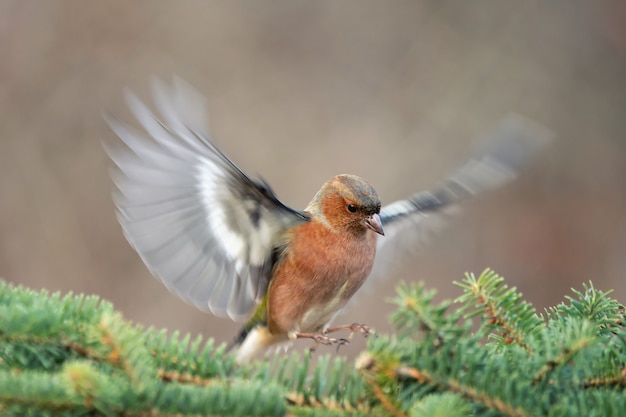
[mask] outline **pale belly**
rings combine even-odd
[[[299,328],[294,330],[302,332],[318,332],[328,327],[328,326],[339,311],[345,306],[345,302],[342,298],[340,292],[333,300],[323,305],[318,305],[311,308],[305,312],[297,326]]]

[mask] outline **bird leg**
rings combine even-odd
[[[348,337],[348,340],[351,340],[357,331],[361,332],[366,338],[371,334],[371,330],[369,326],[364,324],[357,323],[353,323],[348,325],[344,325],[328,328],[323,331],[324,335],[335,332],[345,330],[350,330],[351,332]]]
[[[318,345],[337,345],[337,350],[342,346],[349,343],[357,331],[362,333],[366,337],[370,335],[371,331],[370,327],[364,324],[357,323],[353,323],[348,325],[343,325],[325,329],[320,333],[305,333],[297,332],[290,335],[290,339],[304,339],[306,338],[311,339],[316,343],[310,348],[310,352],[314,352],[317,348]],[[347,338],[339,338],[329,337],[327,334],[344,330],[350,330],[350,333]]]
[[[316,344],[329,345],[337,344],[341,345],[349,342],[347,339],[330,337],[323,333],[301,333],[299,332],[294,335],[299,339],[304,338],[308,338],[313,340]]]
[[[311,339],[315,342],[308,352],[312,353],[316,350],[318,345],[331,345],[336,344],[338,351],[339,347],[350,342],[348,339],[342,338],[336,338],[330,337],[325,334],[319,333],[301,333],[299,332],[294,334],[295,337],[300,339],[307,338]]]

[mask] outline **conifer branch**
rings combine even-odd
[[[366,376],[365,375],[365,379],[369,384],[372,389],[375,396],[381,404],[389,413],[395,417],[409,417],[401,411],[383,391],[383,390],[377,383],[374,378]]]
[[[439,389],[456,393],[463,397],[478,403],[482,403],[487,407],[491,409],[496,410],[510,417],[531,417],[526,412],[507,403],[497,398],[495,398],[470,386],[465,385],[454,379],[442,380],[437,379],[427,371],[409,367],[398,367],[395,372],[400,377],[409,377],[423,384],[431,385]]]
[[[606,293],[586,284],[542,317],[496,274],[486,270],[478,279],[469,274],[460,285],[465,291],[457,300],[461,305],[445,301],[434,303],[435,292],[419,284],[401,285],[393,301],[398,307],[391,317],[397,336],[378,335],[369,339],[367,351],[353,364],[342,358],[322,355],[313,366],[308,355],[280,355],[245,366],[238,366],[224,345],[216,346],[212,340],[143,328],[127,322],[107,303],[92,297],[35,292],[0,282],[0,415],[97,416],[228,416],[232,415],[357,416],[388,414],[399,417],[423,417],[508,416],[621,417],[626,406],[626,333],[624,329],[624,307]],[[471,319],[481,315],[483,324],[476,332]]]
[[[530,415],[523,410],[468,385],[464,384],[453,378],[438,378],[431,372],[425,369],[419,369],[414,367],[399,365],[386,369],[384,363],[380,363],[372,356],[364,353],[357,362],[357,366],[370,384],[375,390],[376,397],[380,400],[382,405],[394,416],[404,416],[402,412],[383,392],[381,388],[376,381],[375,375],[384,375],[398,380],[407,379],[411,379],[421,384],[429,386],[437,390],[442,391],[455,393],[467,399],[484,405],[489,408],[500,412],[509,417],[530,417]]]
[[[466,309],[475,308],[465,317],[470,318],[476,315],[482,314],[489,329],[494,330],[499,329],[497,335],[504,344],[516,343],[529,353],[533,353],[532,349],[527,340],[543,323],[542,319],[538,317],[535,310],[530,303],[522,300],[522,295],[516,291],[516,287],[510,288],[504,283],[504,279],[491,270],[487,269],[478,278],[472,273],[466,273],[465,278],[462,282],[454,282],[466,292],[454,301],[466,304]]]
[[[548,359],[536,374],[533,379],[533,384],[535,384],[542,380],[555,369],[568,363],[577,355],[592,344],[595,340],[595,337],[587,330],[588,322],[583,322],[580,330],[580,334],[570,338],[568,338],[566,345],[561,347],[560,351],[554,356],[548,358]]]
[[[609,387],[626,387],[626,365],[618,374],[610,376],[594,378],[590,378],[590,379],[582,383],[582,387],[586,388]]]

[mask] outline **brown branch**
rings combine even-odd
[[[157,371],[157,376],[163,380],[167,382],[175,382],[194,385],[201,386],[206,386],[211,385],[214,381],[213,379],[205,378],[187,373],[182,373],[174,371],[167,371],[161,369]]]
[[[617,386],[626,387],[626,366],[624,366],[619,374],[613,376],[598,378],[593,378],[586,381],[582,384],[582,388],[596,388],[610,386],[619,387]]]
[[[397,376],[412,378],[418,382],[456,393],[465,398],[484,405],[490,408],[501,412],[511,417],[530,417],[525,411],[515,407],[497,398],[493,398],[487,394],[476,389],[462,384],[454,379],[449,379],[444,382],[438,380],[427,371],[409,367],[401,366],[396,369]]]
[[[384,408],[391,414],[396,417],[408,417],[404,413],[395,406],[393,402],[383,391],[374,377],[374,372],[376,372],[378,367],[375,359],[368,353],[363,352],[356,360],[355,365],[360,372],[363,378],[372,388],[374,394]]]
[[[505,343],[508,344],[515,342],[529,353],[532,354],[532,350],[529,345],[525,342],[521,334],[517,332],[516,328],[509,323],[499,311],[497,303],[491,300],[489,294],[483,292],[479,284],[476,281],[476,285],[472,285],[472,290],[479,304],[483,305],[485,310],[484,316],[488,317],[488,323],[494,326],[500,327],[503,330],[500,336],[504,339]]]
[[[533,379],[532,383],[535,384],[542,380],[550,373],[559,366],[568,362],[577,354],[586,347],[588,346],[590,341],[587,339],[582,339],[568,347],[564,348],[560,354],[556,357],[547,361],[537,373]]]

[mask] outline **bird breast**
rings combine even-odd
[[[369,231],[359,238],[346,234],[338,234],[314,222],[310,222],[296,228],[309,228],[307,232],[296,230],[290,241],[289,247],[281,264],[276,267],[268,293],[268,323],[273,334],[294,332],[319,332],[347,302],[361,286],[371,271],[376,249],[376,235]]]

